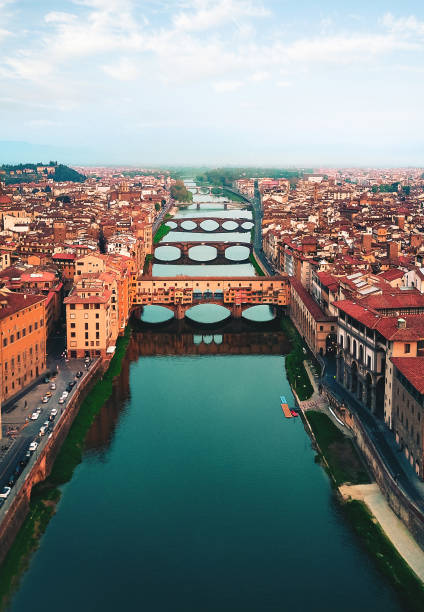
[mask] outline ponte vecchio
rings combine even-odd
[[[147,305],[159,305],[164,306],[174,311],[176,319],[182,319],[190,308],[199,304],[217,304],[226,307],[230,310],[233,317],[237,318],[241,317],[243,311],[255,305],[264,305],[285,307],[289,304],[290,294],[290,287],[288,275],[280,275],[271,277],[260,277],[256,276],[228,278],[218,277],[193,277],[189,276],[169,277],[148,277],[144,276],[134,281],[132,288],[132,308],[134,312]]]

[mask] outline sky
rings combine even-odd
[[[0,0],[0,162],[30,161],[51,156],[72,164],[196,165],[355,166],[424,166],[424,5],[423,1],[365,0],[109,0]]]

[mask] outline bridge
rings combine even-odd
[[[191,218],[185,217],[175,218],[167,222],[167,226],[171,227],[172,231],[199,232],[205,233],[222,232],[250,232],[254,225],[250,219],[242,217],[243,218],[225,218],[195,217]],[[205,222],[215,222],[217,225],[215,229],[207,230],[200,226]],[[190,228],[183,227],[183,224],[189,222]]]
[[[164,264],[168,263],[172,264],[176,263],[189,264],[224,264],[245,263],[249,262],[251,253],[253,252],[253,246],[251,243],[241,242],[208,242],[160,242],[154,246],[154,262]],[[215,257],[206,261],[197,260],[190,256],[190,250],[198,246],[207,246],[215,249]],[[178,259],[168,260],[162,259],[156,255],[156,250],[162,247],[174,247],[179,249],[180,253]],[[245,258],[236,260],[228,258],[226,254],[228,249],[235,246],[242,246],[249,250]]]
[[[191,186],[187,188],[190,192],[194,194],[222,196],[224,192],[224,191],[223,187],[217,186],[207,186],[197,185],[195,186]]]
[[[142,308],[147,305],[158,305],[167,307],[173,311],[176,319],[182,319],[187,311],[195,305],[204,304],[217,304],[228,308],[234,318],[240,318],[245,310],[256,305],[264,305],[286,307],[290,300],[290,287],[288,275],[270,277],[237,277],[233,278],[213,277],[190,277],[186,276],[170,277],[142,277],[132,282],[132,310],[140,313]]]

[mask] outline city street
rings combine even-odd
[[[62,356],[64,341],[63,336],[57,336],[48,342],[48,356],[47,363],[50,374],[48,383],[44,377],[35,385],[17,399],[4,406],[2,417],[3,438],[0,444],[0,487],[7,485],[18,464],[24,458],[30,443],[34,440],[41,441],[49,436],[39,437],[40,428],[49,418],[50,413],[53,408],[57,408],[58,414],[52,424],[53,427],[59,420],[61,415],[65,410],[68,402],[88,371],[83,359],[75,359],[68,361]],[[76,383],[64,404],[59,404],[58,401],[69,382],[75,379]],[[32,420],[31,416],[37,408],[41,409],[40,414],[36,420]],[[42,398],[50,390],[51,396],[47,403],[42,403]],[[75,377],[78,370],[84,374],[79,378]],[[53,381],[57,388],[51,391],[50,386]],[[8,437],[8,433],[13,432]]]

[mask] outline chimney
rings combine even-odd
[[[406,327],[406,320],[403,318],[398,318],[397,323],[397,328],[400,329],[405,329]]]

